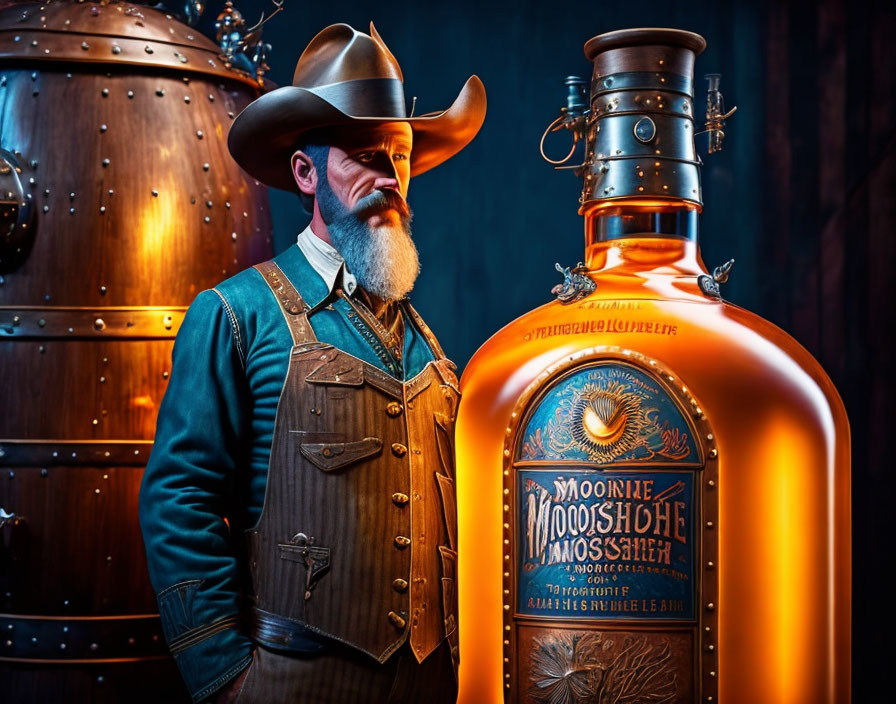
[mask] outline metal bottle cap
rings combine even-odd
[[[643,28],[615,31],[594,37],[585,44],[585,55],[594,64],[590,101],[591,112],[587,124],[582,203],[627,197],[683,199],[702,205],[699,169],[701,163],[695,148],[694,94],[693,75],[695,56],[705,48],[705,39],[694,33],[675,29]]]

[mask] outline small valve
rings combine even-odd
[[[711,154],[722,150],[722,142],[725,136],[724,128],[726,120],[732,116],[737,110],[736,106],[725,113],[724,100],[719,88],[721,74],[714,73],[704,75],[709,83],[708,87],[705,131],[709,133],[708,153]]]
[[[573,119],[583,116],[587,107],[587,96],[588,80],[575,76],[567,76],[564,80],[564,84],[567,88],[567,105],[565,111],[567,117]]]
[[[568,76],[563,80],[567,90],[565,107],[561,108],[560,115],[547,127],[540,140],[540,152],[543,159],[556,167],[560,167],[572,157],[580,140],[584,139],[586,123],[586,117],[590,112],[587,107],[588,95],[588,80],[575,76]],[[562,129],[571,130],[573,137],[573,144],[568,154],[562,160],[553,160],[546,155],[544,149],[544,143],[547,136],[550,132],[556,132]],[[581,164],[572,167],[568,166],[563,168],[580,168]]]

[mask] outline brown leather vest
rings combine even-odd
[[[410,306],[406,307],[438,358],[405,383],[376,367],[314,337],[301,297],[273,261],[257,266],[279,300],[294,341],[288,371],[277,409],[264,506],[259,522],[248,533],[250,571],[256,607],[365,652],[383,663],[407,639],[417,660],[422,661],[447,636],[457,658],[456,541],[456,510],[453,461],[453,425],[459,394],[453,363],[446,359],[431,332]]]

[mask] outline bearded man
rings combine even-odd
[[[371,24],[370,35],[335,24],[316,35],[300,58],[292,85],[272,91],[249,105],[234,121],[227,144],[242,168],[270,186],[297,191],[313,217],[294,247],[199,294],[186,315],[174,347],[172,371],[140,497],[140,517],[165,635],[194,701],[289,702],[316,704],[455,702],[457,684],[456,513],[453,477],[453,425],[458,393],[454,367],[407,299],[419,270],[406,199],[410,178],[450,158],[474,138],[485,117],[485,92],[479,79],[471,76],[450,109],[413,118],[406,113],[400,67]]]

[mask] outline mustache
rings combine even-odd
[[[391,189],[377,189],[358,201],[354,208],[352,209],[351,214],[358,218],[362,218],[375,212],[382,210],[393,209],[405,218],[411,217],[411,211],[405,199],[398,193]]]

